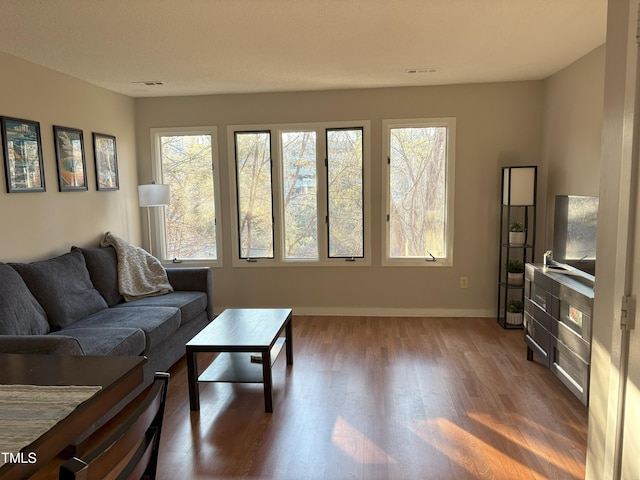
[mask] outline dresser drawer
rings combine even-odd
[[[532,351],[540,357],[541,361],[544,365],[549,366],[550,364],[551,336],[549,332],[539,323],[525,311],[524,319],[525,335],[525,342]]]
[[[551,332],[552,326],[552,319],[551,315],[541,308],[538,304],[533,301],[529,299],[525,299],[525,311],[547,330]]]
[[[550,361],[550,368],[566,387],[570,389],[586,406],[588,399],[588,393],[590,377],[590,364],[584,361],[561,342],[554,338],[552,340],[552,349]]]
[[[553,327],[551,331],[553,337],[557,338],[557,340],[563,344],[577,356],[581,358],[583,362],[589,364],[591,356],[591,345],[585,341],[573,330],[561,322],[554,320],[553,323]]]

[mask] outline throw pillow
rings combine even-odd
[[[123,302],[124,300],[118,289],[117,257],[114,247],[102,247],[86,248],[72,247],[72,251],[77,250],[81,251],[85,259],[87,268],[92,282],[94,286],[104,298],[110,307]]]
[[[97,290],[92,285],[83,255],[79,250],[71,252],[45,261],[29,263],[10,264],[22,277],[31,292],[45,310],[52,330],[58,330],[109,306]]]
[[[31,293],[19,274],[7,264],[0,263],[0,277],[2,285],[0,289],[0,335],[40,335],[47,334],[49,330],[46,313]]]

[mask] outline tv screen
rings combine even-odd
[[[555,200],[553,250],[553,258],[556,262],[568,265],[595,276],[596,260],[596,240],[598,205],[598,197],[590,196],[556,195]]]

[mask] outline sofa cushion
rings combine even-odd
[[[146,306],[155,306],[174,307],[180,309],[181,315],[181,325],[188,322],[202,312],[206,310],[207,304],[207,298],[205,294],[201,292],[183,291],[178,291],[155,297],[147,297],[118,305],[116,308],[126,308]]]
[[[145,352],[152,349],[175,332],[180,327],[180,309],[169,307],[142,307],[120,308],[115,307],[103,310],[83,319],[64,329],[64,334],[73,336],[76,328],[96,328],[101,329],[103,335],[109,335],[110,329],[119,328],[128,328],[141,329],[145,335]]]
[[[112,247],[102,247],[86,248],[72,247],[72,251],[77,250],[81,251],[85,259],[87,269],[91,280],[94,286],[102,296],[110,307],[125,301],[118,289],[117,256],[115,249]]]
[[[125,355],[136,356],[142,354],[145,348],[145,335],[142,330],[135,328],[108,328],[110,329],[96,327],[92,328],[81,328],[65,329],[61,331],[54,332],[49,336],[57,336],[72,337],[77,340],[86,355]]]
[[[17,353],[23,354],[54,355],[80,356],[85,355],[77,339],[63,335],[58,335],[47,334],[43,335],[0,335],[0,352],[4,354]]]
[[[55,331],[65,327],[91,314],[107,308],[107,304],[98,291],[93,287],[86,266],[83,254],[77,250],[48,260],[26,264],[22,263],[10,264],[22,277],[31,292],[46,312],[51,329]]]
[[[20,275],[9,265],[0,262],[0,279],[2,279],[2,285],[0,289],[0,335],[42,335],[48,333],[50,329],[46,314],[44,310],[34,297]]]

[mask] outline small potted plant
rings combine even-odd
[[[514,245],[523,245],[526,240],[526,230],[523,223],[518,221],[512,221],[509,226],[509,244]]]
[[[507,302],[506,323],[510,325],[523,325],[523,319],[524,305],[521,300],[512,299]]]
[[[521,260],[517,259],[512,259],[507,262],[507,280],[509,285],[519,286],[523,285],[524,281],[524,264]]]

